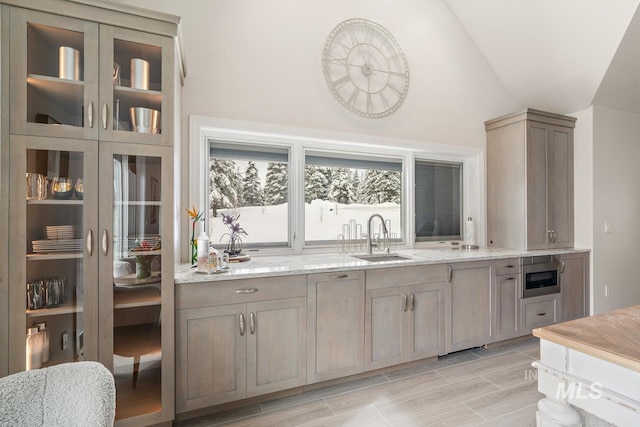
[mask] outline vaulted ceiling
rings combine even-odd
[[[640,0],[445,0],[512,95],[523,107],[530,107],[566,114],[586,109],[593,103],[633,112],[640,113]]]

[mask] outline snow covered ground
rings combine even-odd
[[[343,233],[343,224],[348,224],[351,219],[362,225],[362,229],[366,234],[366,222],[371,215],[377,213],[382,215],[385,220],[391,220],[391,233],[396,233],[399,238],[401,234],[400,223],[401,210],[399,205],[394,203],[385,203],[373,205],[359,204],[339,204],[334,202],[315,200],[309,204],[305,203],[305,232],[307,241],[329,240],[336,241],[337,235]],[[269,242],[286,242],[288,229],[287,215],[288,203],[272,206],[245,207],[234,209],[218,209],[219,214],[240,214],[239,222],[249,235],[242,237],[245,244]],[[212,242],[216,243],[220,242],[221,235],[227,232],[227,228],[222,222],[222,218],[211,218],[210,234]],[[378,233],[380,222],[377,218],[374,222],[374,231]],[[227,241],[225,236],[221,242]]]

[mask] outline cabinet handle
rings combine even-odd
[[[87,109],[88,123],[90,128],[93,128],[93,103],[94,102],[90,101],[88,106]]]
[[[513,268],[516,266],[512,265],[509,265],[505,266],[505,268]]]
[[[89,231],[86,238],[86,246],[87,252],[89,256],[92,256],[92,247],[93,249],[92,240],[92,230],[89,230]]]
[[[255,320],[255,316],[253,312],[250,312],[250,333],[253,335],[255,332],[256,325]]]
[[[447,282],[449,282],[449,284],[452,280],[452,267],[450,266],[446,267],[448,268],[448,275]]]
[[[331,275],[330,274],[329,279],[340,279],[347,278],[348,276],[348,274],[342,274],[338,275]]]
[[[235,292],[235,293],[240,294],[248,294],[258,292],[258,289],[256,288],[245,288],[243,289],[237,289]]]
[[[407,294],[403,294],[403,312],[407,312]]]
[[[414,311],[415,305],[415,300],[414,295],[412,292],[410,295],[410,311]]]
[[[565,262],[566,261],[562,260],[560,262],[560,272],[561,274],[564,273],[565,266]]]
[[[541,312],[543,313],[537,313],[538,316],[542,316],[546,315],[546,312]]]
[[[245,330],[245,321],[244,314],[242,313],[240,313],[239,319],[239,323],[240,335],[243,336],[244,336]]]
[[[102,116],[103,128],[106,129],[107,129],[107,118],[108,116],[107,103],[104,103],[103,106],[102,112]]]
[[[514,280],[514,277],[508,277],[510,278],[506,278],[505,280]]]
[[[548,242],[551,243],[552,243],[552,231],[550,230],[548,230]]]
[[[108,240],[108,234],[107,229],[104,229],[102,237],[102,247],[103,255],[107,256],[109,247]]]

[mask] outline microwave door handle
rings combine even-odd
[[[561,262],[560,260],[560,273],[563,274],[564,272],[565,267],[565,263],[563,259]]]

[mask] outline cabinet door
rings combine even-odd
[[[406,361],[415,360],[433,356],[446,354],[445,345],[445,307],[446,301],[444,282],[411,286],[409,290],[409,311],[411,315],[407,317],[408,323],[408,347]]]
[[[589,292],[589,253],[563,255],[560,257],[561,269],[561,290],[563,297],[563,321],[571,320],[582,317],[587,316],[589,312],[589,302],[588,298]]]
[[[493,268],[491,263],[487,262],[480,263],[465,263],[452,266],[451,280],[449,284],[450,293],[448,306],[449,314],[447,351],[451,352],[483,345],[494,341],[494,336],[492,322],[494,308],[493,277]]]
[[[314,274],[308,276],[307,299],[308,314],[307,333],[307,368],[308,382],[312,383],[355,374],[363,372],[364,332],[364,272],[344,272],[346,273]]]
[[[403,361],[405,352],[406,330],[406,316],[408,308],[408,296],[405,288],[385,288],[366,291],[365,326],[365,370],[370,370],[398,364]]]
[[[547,217],[548,227],[552,232],[552,241],[550,247],[558,248],[573,247],[574,237],[573,212],[573,129],[564,127],[549,125],[549,138],[547,152]]]
[[[172,145],[174,134],[174,94],[171,90],[175,80],[173,39],[167,37],[109,26],[100,25],[100,118],[99,123],[100,139],[109,141]]]
[[[158,147],[136,144],[100,143],[100,237],[99,293],[100,305],[100,361],[112,371],[116,379],[117,401],[116,419],[152,414],[146,418],[148,423],[161,422],[172,418],[174,403],[174,360],[173,349],[174,339],[173,228],[173,151],[171,147]]]
[[[549,125],[537,122],[529,121],[527,125],[526,155],[527,160],[526,164],[527,184],[526,190],[527,194],[526,227],[527,249],[543,249],[549,247],[549,230],[547,226],[548,199],[547,192],[547,184],[548,168],[547,161],[548,155],[547,151],[549,134]]]
[[[496,296],[496,341],[512,338],[521,335],[519,321],[519,308],[521,292],[521,274],[514,274],[512,275],[502,275],[496,276],[495,284]]]
[[[247,338],[247,397],[269,393],[299,386],[306,384],[306,297],[250,303],[246,304],[249,324]]]
[[[9,254],[9,295],[10,303],[9,326],[10,335],[9,352],[9,373],[67,362],[98,359],[98,290],[96,284],[98,269],[97,232],[98,191],[97,160],[97,142],[54,138],[16,136],[10,138],[10,152],[12,172],[10,182],[11,196],[9,210],[11,250]],[[39,357],[36,353],[40,350],[25,351],[26,329],[39,323],[45,323],[49,338]]]
[[[177,332],[176,409],[178,413],[246,398],[246,349],[248,329],[245,313],[245,304],[230,305],[180,310],[177,314]]]
[[[11,133],[84,139],[97,139],[98,79],[98,24],[14,7],[11,11],[11,59],[10,63],[11,99],[12,107],[10,111]]]

